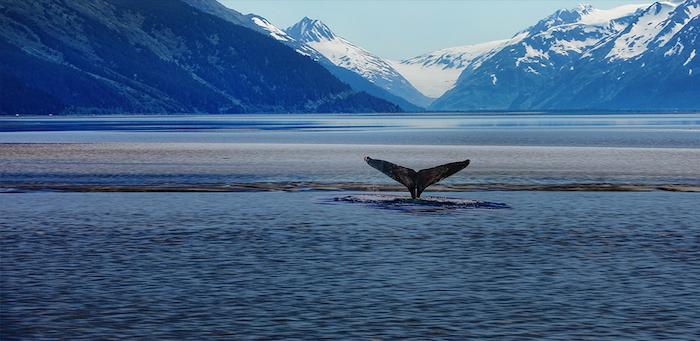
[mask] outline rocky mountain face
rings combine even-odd
[[[453,88],[432,104],[432,108],[438,110],[560,110],[568,109],[657,110],[691,110],[700,108],[700,81],[696,51],[700,48],[698,38],[700,7],[699,0],[687,0],[681,3],[659,2],[646,6],[629,5],[609,10],[599,10],[585,4],[573,10],[561,10],[516,35],[502,45],[470,60]]]
[[[26,113],[224,113],[259,112],[393,112],[399,110],[396,105],[353,89],[339,80],[317,63],[276,40],[253,30],[248,23],[256,19],[230,14],[229,21],[180,1],[88,0],[3,0],[0,6],[0,112],[5,114]]]

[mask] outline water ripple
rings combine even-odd
[[[105,339],[141,338],[198,340],[204,338],[245,339],[501,339],[657,339],[696,340],[700,330],[700,226],[696,207],[698,194],[660,192],[638,193],[491,192],[451,193],[457,199],[508,203],[513,209],[499,210],[464,209],[442,214],[411,214],[350,204],[322,205],[327,198],[348,196],[342,193],[257,193],[3,193],[0,209],[0,267],[2,339],[28,338]]]

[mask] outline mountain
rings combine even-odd
[[[700,0],[690,0],[679,4],[673,3],[655,3],[637,14],[625,29],[605,39],[584,54],[577,72],[561,82],[563,88],[570,89],[566,92],[558,89],[546,97],[545,106],[560,106],[562,102],[571,106],[582,107],[591,106],[603,108],[611,107],[632,110],[640,108],[646,110],[700,110],[700,63],[695,57],[700,47]],[[582,103],[582,98],[590,98],[586,103]],[[605,67],[605,72],[600,72],[600,67]]]
[[[508,40],[499,40],[480,44],[463,46],[444,49],[401,61],[391,61],[392,65],[421,92],[427,96],[437,98],[441,96],[448,90],[454,87],[455,83],[459,76],[466,67],[476,59],[501,48]]]
[[[387,61],[351,43],[345,39],[337,35],[323,22],[305,17],[299,22],[284,31],[297,41],[316,51],[329,60],[335,65],[344,69],[349,70],[377,86],[418,106],[426,107],[432,100],[421,93],[407,80]]]
[[[280,29],[263,17],[255,14],[243,14],[225,6],[215,0],[183,0],[189,4],[205,12],[211,14],[238,25],[244,26],[269,36],[290,47],[302,55],[309,57],[320,64],[337,78],[348,85],[354,90],[360,92],[364,92],[373,96],[390,102],[398,106],[404,111],[409,111],[413,112],[425,110],[424,108],[414,104],[403,98],[393,94],[373,83],[359,74],[336,65],[322,54],[306,44],[293,38],[284,31]]]
[[[57,1],[53,0],[4,0],[0,6],[0,80],[3,90],[0,94],[0,113],[229,113],[252,112],[389,112],[400,110],[397,106],[364,93],[353,90],[311,59],[303,56],[272,38],[250,29],[244,21],[225,20],[180,1],[100,0]]]
[[[237,25],[246,27],[259,32],[265,35],[268,35],[276,40],[283,42],[290,42],[294,40],[283,31],[272,24],[266,19],[260,16],[253,14],[249,14],[245,15],[237,11],[225,6],[216,0],[182,0],[183,2],[206,13],[213,15]]]
[[[455,87],[433,103],[432,108],[438,110],[553,110],[576,109],[647,110],[691,110],[700,108],[700,90],[695,52],[700,43],[697,39],[698,29],[699,0],[688,0],[681,3],[659,2],[645,6],[629,5],[607,10],[596,9],[589,5],[582,5],[574,9],[559,11],[517,34],[496,51],[478,58],[467,65],[457,81]]]

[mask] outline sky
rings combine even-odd
[[[323,21],[337,34],[357,45],[385,58],[397,60],[408,58],[443,48],[466,45],[508,38],[559,9],[573,8],[583,1],[567,0],[218,0],[225,5],[245,14],[254,13],[263,16],[280,28],[291,26],[305,16]],[[600,9],[607,9],[626,4],[642,4],[654,1],[634,0],[583,0]]]

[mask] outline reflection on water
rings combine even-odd
[[[645,339],[696,340],[700,329],[700,256],[697,193],[558,193],[524,192],[452,193],[448,196],[471,200],[509,203],[511,210],[460,210],[431,214],[384,210],[353,204],[324,205],[319,202],[348,193],[50,193],[2,194],[0,244],[2,338],[122,339],[127,338],[179,339],[402,339]]]

